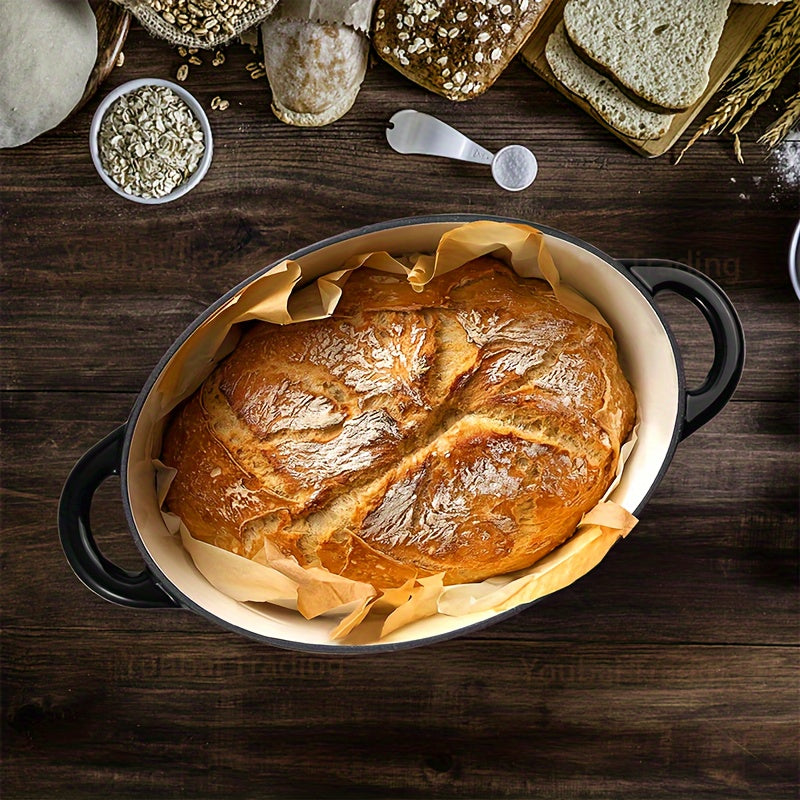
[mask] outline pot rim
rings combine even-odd
[[[589,252],[620,273],[633,284],[651,307],[663,328],[675,357],[678,392],[678,405],[671,436],[658,473],[633,513],[637,515],[646,504],[666,473],[680,439],[686,404],[685,377],[677,341],[645,285],[624,265],[596,247],[573,235],[552,227],[510,217],[478,214],[442,214],[401,218],[368,225],[333,236],[299,249],[273,262],[244,279],[200,313],[173,342],[152,371],[139,394],[124,425],[124,438],[121,450],[120,484],[125,517],[135,543],[156,584],[181,607],[194,612],[222,627],[251,639],[287,650],[344,655],[389,652],[433,644],[478,631],[517,614],[535,604],[536,600],[490,616],[457,629],[415,640],[361,645],[345,645],[333,643],[312,643],[266,636],[241,627],[218,616],[186,595],[171,582],[148,552],[133,516],[128,488],[128,463],[132,438],[142,409],[156,382],[173,356],[210,316],[250,283],[287,259],[298,259],[329,246],[364,235],[408,226],[443,223],[466,223],[485,220],[532,226],[547,235],[564,240]]]

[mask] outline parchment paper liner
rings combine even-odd
[[[533,601],[567,586],[596,566],[620,537],[626,536],[638,521],[627,510],[608,499],[620,479],[625,461],[636,442],[636,430],[621,449],[617,475],[602,499],[583,519],[570,539],[526,570],[491,578],[479,583],[443,586],[442,575],[418,578],[399,588],[380,592],[370,585],[334,575],[319,567],[304,568],[268,544],[251,560],[193,538],[181,519],[161,509],[169,533],[179,536],[198,569],[212,585],[235,600],[270,603],[296,609],[308,619],[325,614],[341,617],[330,638],[343,640],[369,616],[382,615],[379,639],[415,620],[438,614],[460,616],[477,612],[501,612]],[[250,283],[219,309],[203,324],[204,335],[196,346],[178,351],[161,375],[153,391],[160,403],[160,414],[153,433],[152,450],[160,508],[175,472],[158,461],[160,433],[168,413],[201,384],[217,363],[233,349],[239,337],[237,324],[256,319],[283,325],[323,318],[333,313],[350,272],[363,266],[403,275],[418,292],[436,275],[444,274],[481,255],[493,255],[507,262],[521,277],[546,279],[563,306],[608,327],[598,310],[571,287],[561,283],[558,272],[541,233],[529,226],[480,220],[462,225],[442,235],[434,255],[417,254],[403,263],[384,251],[356,255],[336,270],[301,288],[301,267],[288,259]]]

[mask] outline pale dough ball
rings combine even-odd
[[[15,147],[26,143],[62,122],[76,106],[82,96],[97,57],[97,29],[95,16],[87,0],[0,0],[0,148]]]

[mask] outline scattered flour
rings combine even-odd
[[[776,190],[770,198],[777,201],[785,191],[794,190],[796,196],[800,188],[800,139],[788,139],[772,151],[771,158],[773,170],[776,174]]]

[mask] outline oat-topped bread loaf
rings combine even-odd
[[[172,418],[165,433],[162,460],[178,470],[165,502],[197,538],[250,558],[268,541],[299,561],[383,588],[400,585],[410,577],[446,572],[446,583],[470,582],[528,566],[570,537],[583,514],[598,502],[615,474],[621,445],[629,435],[635,414],[635,398],[620,368],[612,336],[606,328],[564,308],[543,281],[521,279],[496,258],[483,257],[433,280],[419,294],[401,277],[362,268],[352,275],[332,318],[282,327],[266,323],[253,323],[234,350]]]
[[[687,108],[700,98],[708,85],[710,66],[717,52],[731,0],[570,0],[564,6],[564,22],[569,39],[578,54],[592,67],[612,78],[621,89],[652,110],[666,113]]]
[[[451,100],[463,101],[480,95],[494,83],[531,34],[551,0],[378,0],[374,13],[373,41],[376,52],[388,63],[412,81]]]

